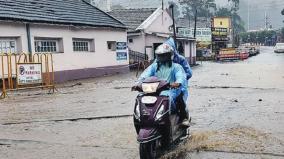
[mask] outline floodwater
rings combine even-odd
[[[57,159],[73,158],[84,159],[129,159],[138,158],[138,146],[132,120],[132,113],[136,92],[131,92],[130,88],[136,80],[135,73],[130,73],[126,75],[119,75],[71,82],[58,86],[58,93],[48,95],[46,91],[18,92],[10,94],[9,98],[0,101],[0,158],[15,159],[48,159],[52,158]],[[272,48],[262,46],[260,54],[245,61],[214,63],[216,62],[205,62],[193,68],[194,75],[190,83],[190,110],[192,118],[192,124],[191,129],[192,137],[179,145],[173,150],[165,153],[161,158],[195,159],[206,158],[242,158],[253,158],[258,159],[269,158],[284,158],[284,54],[274,54]]]

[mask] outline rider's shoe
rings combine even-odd
[[[191,118],[192,120],[190,113],[188,113],[188,117],[187,118],[189,122],[190,124],[191,122]]]
[[[188,119],[184,119],[181,124],[182,126],[189,127],[190,125],[190,121]]]

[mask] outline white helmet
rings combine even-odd
[[[173,53],[174,49],[168,44],[161,44],[160,47],[159,45],[155,51],[156,54],[158,55],[158,54]]]
[[[168,61],[168,62],[173,60],[174,55],[174,51],[173,47],[168,44],[161,44],[155,51],[156,57],[159,62],[164,62]]]

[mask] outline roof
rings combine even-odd
[[[127,26],[129,32],[130,31],[134,31],[149,17],[158,9],[156,8],[139,8],[135,9],[122,9],[114,10],[110,12],[107,12],[111,15],[121,21]]]
[[[189,27],[189,25],[192,29],[194,26],[194,22],[195,24],[194,20],[190,20],[190,22],[188,18],[178,18],[177,20],[176,18],[177,27]],[[211,21],[206,19],[207,18],[203,18],[199,17],[197,19],[197,28],[210,28],[211,26]]]
[[[0,0],[0,20],[9,20],[27,22],[40,23],[62,24],[67,25],[86,26],[101,27],[126,28],[125,25],[118,20],[97,8],[82,0],[21,0]]]

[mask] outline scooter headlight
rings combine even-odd
[[[165,106],[163,105],[162,104],[158,111],[155,117],[155,120],[158,120],[164,115],[165,111]]]
[[[151,96],[144,96],[143,98],[142,96],[141,102],[145,104],[153,104],[157,101],[157,97]]]
[[[137,120],[140,120],[140,108],[139,104],[137,104],[134,111],[134,115]]]

